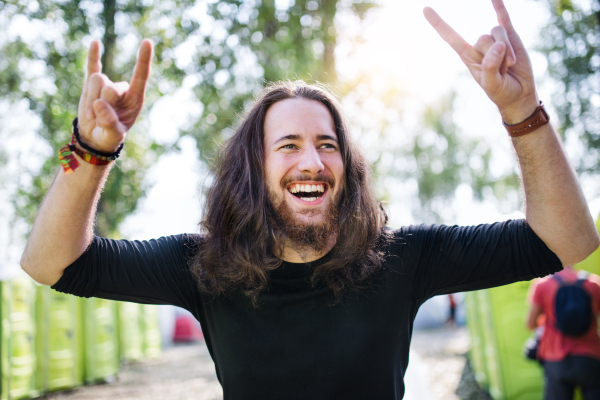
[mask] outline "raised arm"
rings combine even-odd
[[[581,262],[599,246],[600,241],[575,173],[568,160],[559,138],[551,124],[546,124],[530,133],[512,139],[521,171],[525,197],[525,213],[528,224],[565,265]],[[469,44],[432,9],[428,7],[423,10],[428,21],[461,58],[474,78],[499,109],[503,122],[507,125],[514,125],[522,122],[532,115],[539,104],[531,64],[525,48],[513,26],[502,0],[491,0],[496,12],[499,25],[493,28],[490,35],[482,35],[474,46]]]
[[[36,281],[43,284],[52,285],[60,279],[65,268],[78,258],[90,244],[92,239],[96,208],[102,188],[111,168],[112,163],[104,166],[92,165],[73,153],[79,165],[68,173],[61,168],[42,203],[28,239],[21,261],[21,267]],[[93,149],[106,153],[112,153],[124,142],[127,132],[134,123],[141,110],[144,98],[146,83],[149,75],[152,52],[152,43],[146,40],[141,43],[139,54],[131,84],[124,82],[114,83],[101,73],[100,54],[100,46],[98,41],[92,42],[88,57],[87,75],[78,109],[80,140]]]

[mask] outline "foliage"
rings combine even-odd
[[[383,199],[386,195],[383,183],[390,175],[400,180],[416,180],[419,204],[413,208],[420,220],[440,220],[440,205],[452,197],[458,185],[468,182],[479,199],[487,186],[501,194],[515,186],[515,177],[495,177],[490,172],[490,150],[483,143],[461,139],[452,120],[452,97],[425,111],[419,128],[409,128],[409,138],[400,146],[388,146],[389,138],[404,122],[390,123],[384,115],[401,112],[397,102],[404,94],[392,87],[385,93],[363,93],[358,89],[363,78],[342,85],[337,80],[334,51],[337,43],[336,15],[349,11],[362,19],[377,4],[370,0],[211,0],[205,3],[186,0],[88,0],[1,1],[0,21],[14,21],[32,27],[32,35],[3,33],[0,37],[0,98],[12,101],[27,99],[31,110],[43,121],[38,135],[53,151],[41,168],[24,171],[33,178],[21,185],[15,200],[18,216],[31,223],[58,167],[56,151],[68,141],[70,123],[75,116],[84,78],[85,59],[90,38],[103,38],[103,71],[114,81],[127,80],[133,68],[137,46],[142,38],[151,38],[155,44],[155,56],[146,104],[146,111],[162,96],[175,94],[179,90],[191,90],[195,111],[186,121],[174,121],[183,134],[195,138],[203,161],[210,161],[216,147],[232,134],[232,126],[266,83],[286,79],[300,79],[330,83],[357,105],[352,114],[372,120],[371,126],[358,124],[358,137],[378,137],[377,156],[372,157]],[[172,143],[159,143],[147,135],[149,110],[145,112],[128,137],[124,153],[111,174],[103,193],[97,218],[97,234],[118,237],[118,225],[134,210],[147,189],[144,183],[145,172]],[[367,116],[370,104],[382,101],[384,113]],[[428,143],[423,137],[434,138]]]
[[[192,87],[202,111],[195,120],[190,120],[184,133],[195,137],[204,160],[209,159],[216,144],[227,137],[239,111],[244,109],[265,82],[299,78],[335,81],[335,65],[333,55],[336,40],[334,20],[337,9],[344,6],[362,14],[374,5],[368,1],[314,0],[296,4],[278,1],[230,0],[197,4],[188,0],[159,1],[71,0],[58,2],[29,0],[25,1],[2,1],[1,15],[8,21],[16,19],[38,29],[38,35],[25,41],[20,34],[0,43],[0,96],[8,100],[27,99],[31,108],[42,120],[41,138],[56,152],[69,138],[68,128],[75,115],[84,77],[84,66],[90,37],[103,37],[103,72],[115,81],[126,80],[133,68],[135,60],[135,47],[145,36],[154,40],[156,56],[146,104],[148,110],[160,96],[171,94],[182,85],[184,77],[195,83]],[[136,207],[146,188],[143,183],[146,170],[166,148],[141,133],[149,128],[143,118],[128,136],[124,154],[111,174],[102,195],[97,218],[97,233],[103,236],[118,236],[118,226]],[[33,178],[32,183],[21,187],[15,200],[18,215],[31,223],[58,167],[57,158],[53,155],[46,160],[41,169],[27,171]],[[44,66],[34,77],[19,73],[32,65]],[[46,35],[47,32],[60,32],[60,35]]]
[[[102,14],[103,2],[82,2],[74,0],[65,2],[37,1],[3,2],[1,13],[4,20],[11,21],[13,29],[16,24],[27,26],[31,33],[12,35],[6,32],[8,39],[0,44],[3,62],[0,69],[0,97],[11,100],[26,99],[32,111],[40,117],[42,124],[38,136],[54,150],[39,170],[23,171],[33,177],[30,183],[20,185],[15,198],[16,211],[18,216],[31,223],[59,165],[55,152],[69,140],[71,122],[75,116],[84,78],[85,59],[87,54],[86,37],[102,35],[105,25],[114,26],[109,31],[119,31],[119,27],[115,28],[114,21],[106,21],[106,15]],[[146,189],[142,184],[147,169],[163,151],[163,147],[139,133],[143,128],[143,123],[131,132],[125,148],[125,154],[117,163],[103,193],[99,208],[97,233],[104,236],[118,237],[118,226],[135,208]],[[131,72],[136,54],[123,54],[103,36],[105,48],[103,60],[106,64],[103,71],[113,80],[122,80]],[[151,9],[151,5],[131,7],[132,13]],[[171,73],[168,77],[175,81],[181,81],[181,74]],[[122,62],[107,62],[107,59],[117,60],[124,55]],[[157,52],[157,59],[161,61],[161,54]],[[25,41],[22,36],[29,36]]]
[[[212,31],[199,39],[194,60],[186,69],[188,76],[196,76],[198,82],[194,88],[195,95],[205,107],[201,116],[185,133],[195,137],[202,157],[209,161],[217,145],[232,134],[232,126],[238,119],[238,113],[246,108],[265,83],[288,79],[303,79],[307,81],[336,82],[334,51],[337,39],[334,22],[336,13],[341,9],[346,9],[361,15],[376,5],[372,1],[314,0],[302,1],[248,0],[223,0],[209,5],[207,11],[211,19],[205,22],[214,25]]]
[[[585,155],[576,161],[579,172],[600,173],[600,89],[600,54],[599,50],[600,38],[600,1],[596,0],[581,1],[561,0],[548,0],[547,3],[551,12],[551,19],[541,33],[541,44],[540,49],[547,58],[549,75],[559,84],[553,96],[553,100],[559,116],[561,135],[578,137],[585,147]]]
[[[354,91],[349,94],[344,102],[347,111],[352,117],[353,123],[368,159],[372,162],[378,196],[383,200],[400,207],[410,207],[416,221],[431,223],[446,223],[455,217],[451,207],[458,187],[463,184],[471,186],[474,199],[480,201],[492,196],[497,199],[500,205],[508,200],[508,194],[515,191],[520,183],[514,171],[492,171],[492,149],[488,141],[466,137],[457,127],[454,121],[455,94],[451,93],[443,97],[435,104],[426,106],[418,115],[417,120],[410,124],[409,119],[416,113],[414,109],[407,110],[410,101],[399,87],[393,84],[393,79],[384,79],[387,85],[379,85],[374,78],[365,76],[359,80]]]

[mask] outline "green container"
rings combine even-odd
[[[533,334],[526,328],[525,323],[529,309],[526,299],[529,288],[531,282],[517,282],[509,285],[486,290],[489,303],[493,311],[490,315],[494,332],[495,346],[497,353],[499,365],[498,369],[500,380],[499,393],[491,394],[496,399],[519,400],[540,400],[543,392],[543,371],[538,363],[527,359],[523,355],[523,347],[525,342]]]
[[[144,358],[144,347],[142,319],[142,305],[128,302],[117,302],[119,329],[119,349],[120,359],[124,361],[135,361]]]
[[[467,316],[467,325],[471,339],[471,344],[469,352],[469,358],[475,378],[480,388],[487,389],[489,384],[487,379],[485,367],[484,349],[482,328],[480,319],[478,316],[478,302],[476,297],[479,296],[474,292],[467,292],[465,295],[465,305]]]
[[[585,270],[594,274],[600,275],[600,247],[593,252],[590,256],[580,263],[573,266],[578,269]],[[600,215],[596,222],[596,228],[600,233]]]
[[[1,394],[0,398],[4,400],[9,399],[24,399],[36,397],[41,394],[40,369],[38,363],[39,344],[35,340],[36,325],[35,320],[35,310],[36,288],[34,283],[28,276],[20,275],[9,280],[0,282],[0,289],[2,302],[0,314],[1,322],[0,330],[1,344],[0,350]]]
[[[114,380],[119,369],[118,338],[117,332],[116,309],[116,302],[103,299],[93,298],[82,299],[82,308],[84,363],[84,380],[86,383],[109,382]]]
[[[161,352],[161,337],[158,318],[158,309],[156,305],[142,305],[142,311],[143,343],[143,349],[145,357],[158,357]]]
[[[80,302],[79,298],[52,290],[47,286],[39,286],[37,306],[38,314],[38,335],[41,339],[42,347],[41,355],[42,373],[42,387],[44,392],[72,388],[83,384],[83,367],[80,354],[82,350],[81,345],[82,330],[79,322],[80,310]]]
[[[489,394],[495,399],[501,399],[503,383],[500,371],[500,359],[499,359],[494,322],[492,305],[489,294],[489,290],[482,290],[475,292],[478,308],[478,318],[481,324],[481,328],[484,360]]]

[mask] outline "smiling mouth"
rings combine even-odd
[[[327,185],[322,183],[318,184],[292,184],[287,188],[290,193],[296,197],[302,200],[309,202],[315,201],[323,196],[327,189]]]

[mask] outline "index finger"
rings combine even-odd
[[[100,51],[100,44],[98,40],[94,40],[90,45],[87,61],[87,77],[91,76],[92,74],[101,72]]]
[[[136,64],[130,87],[129,92],[135,95],[143,95],[150,72],[150,64],[152,56],[152,42],[146,38],[141,44]]]
[[[423,12],[425,17],[432,27],[436,30],[443,40],[447,43],[460,55],[470,48],[470,45],[430,7],[424,7]]]
[[[516,33],[511,21],[507,10],[502,0],[491,0],[496,13],[498,22],[501,26],[505,28],[508,34]]]

